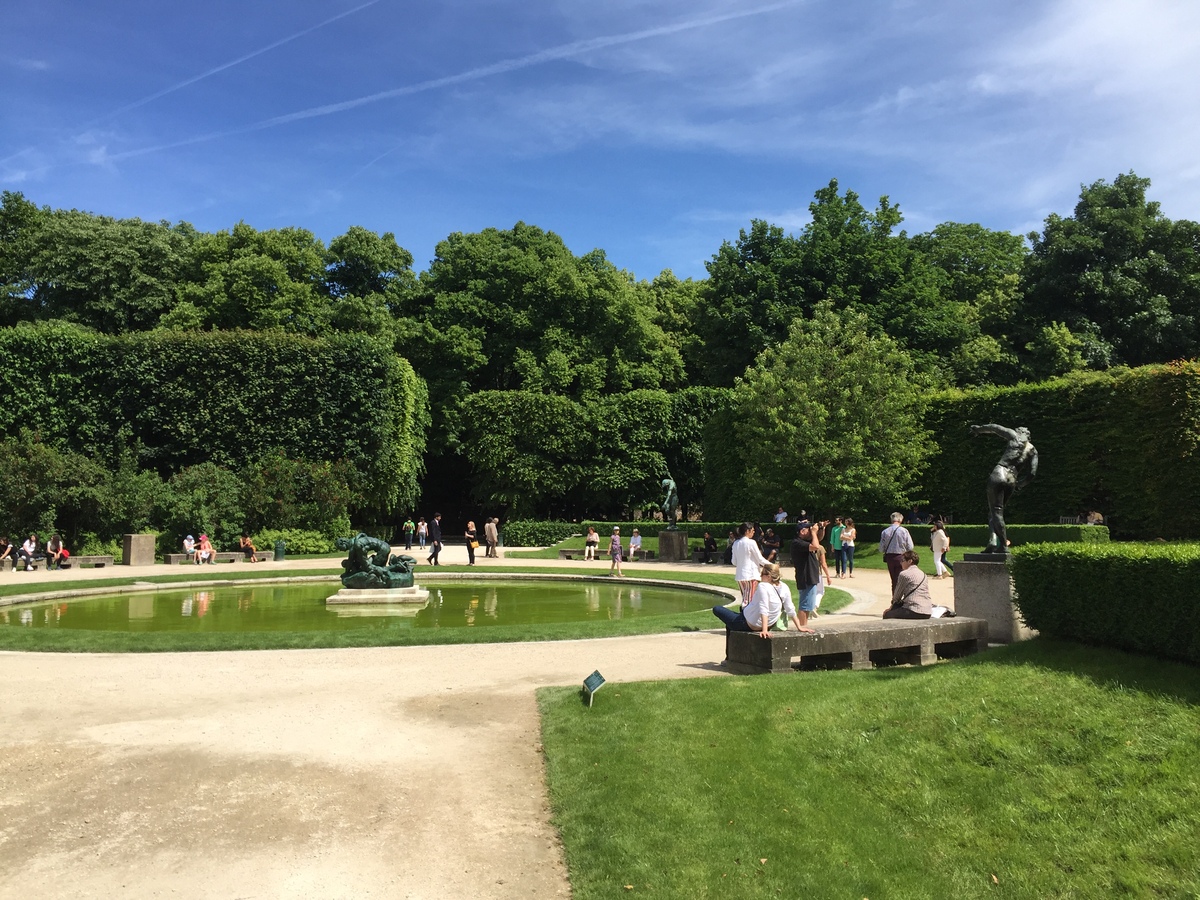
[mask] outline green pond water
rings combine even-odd
[[[705,609],[719,602],[712,594],[691,590],[612,583],[506,580],[487,584],[455,583],[431,587],[427,605],[400,605],[326,606],[325,601],[341,584],[234,586],[147,592],[0,608],[0,626],[139,632],[214,632],[319,631],[364,628],[457,628],[562,623],[662,615]]]

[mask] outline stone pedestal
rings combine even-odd
[[[416,585],[406,588],[374,589],[353,589],[344,587],[326,599],[327,605],[352,604],[356,605],[369,604],[423,604],[429,599],[429,591]]]
[[[687,533],[683,530],[665,530],[659,532],[658,537],[659,545],[658,558],[663,561],[683,561],[689,559]]]
[[[954,566],[954,607],[957,615],[988,620],[988,640],[997,643],[1009,643],[1034,637],[1037,633],[1025,625],[1012,601],[1013,588],[1005,554],[972,554]]]
[[[122,564],[129,566],[136,566],[153,565],[156,561],[155,550],[156,538],[155,534],[124,534],[123,539],[123,553]]]

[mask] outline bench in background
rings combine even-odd
[[[240,550],[235,552],[215,552],[214,557],[217,562],[235,562],[246,558]],[[163,555],[164,563],[168,565],[173,565],[190,562],[191,558],[187,553],[169,553]],[[255,552],[260,561],[273,561],[274,555],[273,550]]]

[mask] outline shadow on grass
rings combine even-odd
[[[1111,648],[1086,645],[1044,636],[995,648],[963,661],[969,664],[981,664],[1025,666],[1086,678],[1095,684],[1113,690],[1133,690],[1162,696],[1192,705],[1200,705],[1200,667],[1182,662],[1156,659],[1149,656]]]

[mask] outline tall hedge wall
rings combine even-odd
[[[425,385],[390,347],[363,335],[347,335],[318,339],[273,332],[190,333],[163,331],[107,336],[62,323],[0,329],[0,393],[11,401],[0,404],[0,435],[15,435],[22,426],[34,429],[46,444],[114,460],[124,447],[137,447],[140,465],[166,474],[206,460],[234,468],[277,447],[288,457],[313,461],[346,459],[354,465],[368,493],[382,508],[416,500],[429,413]]]
[[[931,508],[965,522],[986,521],[985,482],[1004,445],[993,437],[970,437],[968,424],[995,422],[1009,427],[1028,426],[1041,461],[1036,481],[1011,499],[1005,519],[1013,523],[1055,523],[1059,517],[1094,508],[1105,514],[1115,537],[1146,539],[1200,537],[1200,361],[1187,361],[1174,364],[1082,374],[1032,385],[941,393],[931,399],[926,421],[939,447],[923,479]]]

